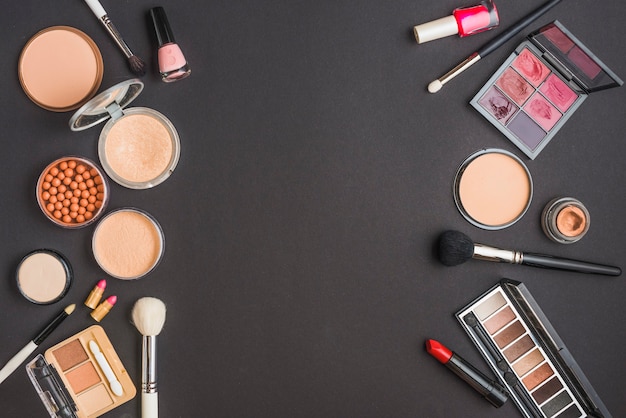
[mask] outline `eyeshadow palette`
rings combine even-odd
[[[39,355],[26,366],[28,374],[51,417],[76,418],[90,418],[97,417],[132,399],[136,393],[136,389],[102,327],[94,325],[47,350],[45,356]]]
[[[521,43],[470,102],[478,111],[529,157],[533,159],[538,155],[587,97],[592,92],[622,85],[623,81],[609,69],[559,22],[555,21],[530,35],[528,40]]]
[[[527,288],[520,282],[505,279],[455,314],[457,318],[507,390],[524,417],[571,418],[590,416],[608,418],[610,414]]]

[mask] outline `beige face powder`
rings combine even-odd
[[[528,208],[532,198],[532,181],[529,172],[521,160],[512,154],[502,150],[489,149],[477,152],[468,158],[459,168],[455,182],[455,200],[459,209],[465,218],[473,224],[484,229],[499,229],[509,226],[521,218]]]
[[[111,276],[121,279],[137,279],[149,273],[156,265],[162,256],[164,248],[164,240],[162,230],[156,221],[149,215],[142,211],[132,208],[127,208],[114,211],[106,215],[100,222],[94,232],[92,243],[94,257],[101,268]]]
[[[65,26],[55,26],[40,31],[27,42],[20,56],[18,67],[19,78],[22,86],[28,97],[41,107],[49,110],[62,112],[77,108],[95,94],[101,83],[103,74],[103,63],[101,55],[96,45],[89,36],[77,29]]]
[[[177,163],[179,155],[179,146],[177,133],[169,121],[161,114],[151,109],[138,107],[125,110],[123,116],[118,119],[109,121],[102,132],[99,147],[100,159],[105,170],[113,180],[122,185],[131,188],[142,189],[155,186],[168,178]]]
[[[37,250],[30,253],[22,259],[17,269],[16,277],[18,287],[21,293],[30,301],[37,304],[48,304],[53,303],[61,299],[67,292],[71,284],[72,276],[72,271],[68,261],[59,253],[51,250]]]

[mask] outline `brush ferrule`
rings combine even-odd
[[[483,260],[495,262],[505,262],[515,264],[521,264],[523,256],[521,252],[501,249],[480,244],[474,244],[474,251],[473,258]]]
[[[122,51],[125,55],[127,59],[134,55],[128,46],[123,39],[121,35],[117,29],[107,15],[105,13],[100,19],[102,23],[109,33],[113,38],[118,46]]]
[[[474,64],[481,59],[480,55],[478,53],[474,53],[451,70],[444,75],[438,79],[443,86],[445,84]]]
[[[157,363],[156,361],[157,357],[156,348],[156,336],[144,336],[142,343],[142,389],[143,393],[157,393],[157,372],[156,367]]]

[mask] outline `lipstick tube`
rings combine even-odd
[[[452,15],[429,22],[415,26],[413,29],[417,43],[424,43],[433,40],[457,34],[461,37],[464,37],[492,29],[498,26],[499,22],[499,16],[495,4],[490,0],[486,0],[477,5],[453,10]]]
[[[113,307],[117,301],[117,296],[110,296],[93,310],[90,315],[93,319],[99,322],[108,314]]]
[[[430,339],[426,341],[426,351],[472,387],[494,406],[499,407],[503,405],[508,398],[508,394],[504,388],[496,382],[490,379],[477,369],[457,354],[450,350],[438,341]]]
[[[102,278],[96,285],[90,293],[88,297],[84,302],[85,306],[90,307],[88,308],[95,309],[98,305],[103,295],[104,291],[106,287],[106,281]]]

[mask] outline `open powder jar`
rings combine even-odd
[[[180,143],[179,136],[173,124],[162,114],[152,109],[143,107],[126,108],[143,90],[143,83],[137,79],[131,79],[120,83],[99,94],[79,109],[70,119],[70,128],[74,131],[84,130],[107,120],[99,137],[98,148],[99,157],[103,168],[109,177],[122,186],[133,189],[145,189],[153,187],[165,181],[173,172],[178,162],[180,154]]]
[[[541,222],[544,233],[554,242],[565,244],[570,244],[578,241],[586,234],[590,226],[590,215],[587,209],[579,200],[569,197],[555,198],[547,204],[542,213]]]

